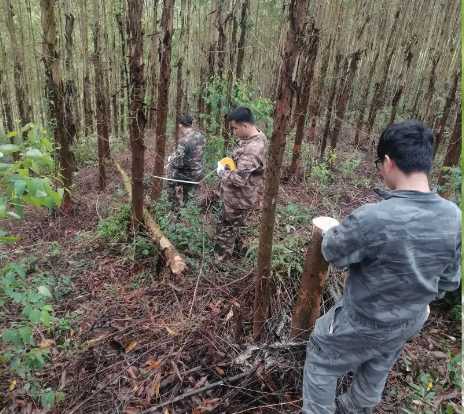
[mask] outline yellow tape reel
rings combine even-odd
[[[228,166],[231,171],[234,171],[236,168],[236,166],[232,158],[228,157],[224,158],[220,161],[220,163],[221,165],[225,167]]]

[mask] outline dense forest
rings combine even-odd
[[[379,201],[371,188],[385,186],[374,164],[379,134],[387,125],[412,118],[424,122],[434,134],[434,164],[429,183],[441,196],[461,206],[462,109],[461,104],[461,2],[454,0],[322,0],[138,0],[2,0],[0,16],[0,245],[2,324],[2,413],[251,413],[300,412],[302,375],[307,337],[298,335],[341,298],[347,272],[327,265],[319,251],[322,237],[311,223],[317,215],[341,219],[363,203]],[[423,332],[407,345],[390,375],[377,413],[461,413],[461,295],[453,292],[435,304]],[[246,228],[247,252],[218,268],[213,261],[213,234],[221,211],[216,163],[230,154],[237,139],[226,119],[231,110],[241,105],[251,109],[258,127],[269,137],[266,169],[258,204],[248,216]],[[179,116],[188,114],[194,118],[194,129],[205,135],[204,177],[194,200],[175,213],[165,192],[168,159],[179,139]],[[347,375],[338,383],[338,392],[346,389],[351,377]],[[301,305],[304,295],[309,295],[310,309]]]

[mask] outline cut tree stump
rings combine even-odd
[[[311,241],[306,255],[303,272],[301,276],[300,287],[295,308],[292,319],[290,337],[293,340],[308,340],[310,332],[320,314],[320,307],[322,294],[325,284],[327,271],[329,265],[325,260],[321,252],[323,236],[323,230],[318,225],[317,219],[313,220]]]
[[[144,208],[143,215],[145,224],[155,242],[159,245],[162,255],[166,261],[174,275],[178,275],[182,274],[186,266],[183,258],[162,231],[151,215]],[[118,163],[114,160],[114,164],[120,173],[125,187],[131,199],[132,193],[132,186],[129,177]]]

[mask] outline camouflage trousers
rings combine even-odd
[[[380,401],[388,374],[401,352],[406,342],[419,333],[428,315],[419,315],[416,319],[402,323],[382,324],[354,313],[342,298],[329,312],[318,319],[308,342],[303,382],[303,414],[326,414],[330,413],[351,414],[369,414]],[[347,392],[340,395],[335,402],[337,379],[349,370],[353,372],[352,382]]]
[[[185,205],[191,198],[195,196],[196,191],[199,186],[198,184],[193,184],[181,183],[174,181],[167,181],[166,190],[168,195],[168,199],[172,204],[174,209],[178,209],[180,204],[179,199],[176,194],[176,188],[181,186],[183,195],[183,201]],[[192,177],[185,175],[178,171],[174,170],[169,174],[169,178],[177,180],[193,181],[197,182],[201,180],[201,176],[197,178],[198,177]]]
[[[232,258],[234,251],[241,253],[244,247],[243,237],[244,237],[245,220],[248,210],[239,209],[235,209],[228,207],[223,202],[222,210],[219,217],[219,221],[217,225],[214,240],[214,257],[216,262],[223,262],[228,259]]]

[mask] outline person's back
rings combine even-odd
[[[200,180],[203,175],[203,160],[205,144],[205,138],[201,133],[193,129],[189,129],[182,138],[178,141],[177,146],[178,150],[176,151],[179,155],[173,157],[172,164],[173,167],[178,169],[180,173],[191,178]]]
[[[449,282],[447,278],[455,278],[458,263],[455,258],[460,254],[461,244],[461,211],[455,204],[443,199],[434,192],[425,192],[402,190],[388,192],[379,190],[378,194],[385,199],[377,204],[365,205],[353,212],[349,220],[353,220],[353,227],[349,231],[359,231],[359,245],[346,245],[346,251],[355,250],[363,259],[356,263],[350,264],[349,275],[344,291],[345,305],[350,307],[357,313],[373,320],[385,323],[409,320],[415,317],[426,308],[428,304],[443,294]],[[337,263],[336,252],[332,252],[330,246],[331,241],[329,237],[324,240],[323,253],[327,260],[336,266],[344,267],[346,263]],[[337,251],[340,251],[341,244],[337,244]]]
[[[317,321],[308,344],[304,373],[303,396],[303,414],[334,413],[337,405],[337,413],[371,413],[374,406],[379,403],[388,373],[398,357],[406,341],[418,334],[427,318],[429,303],[458,287],[460,282],[461,244],[461,212],[458,207],[430,191],[428,176],[433,164],[433,133],[419,121],[406,121],[388,126],[381,135],[377,149],[378,158],[375,163],[391,191],[376,191],[384,200],[376,204],[367,204],[354,211],[339,225],[326,230],[323,240],[322,253],[327,261],[337,267],[349,267],[349,272],[342,299]],[[338,397],[335,404],[335,390],[337,378],[349,370],[353,370],[353,380],[347,392]]]

